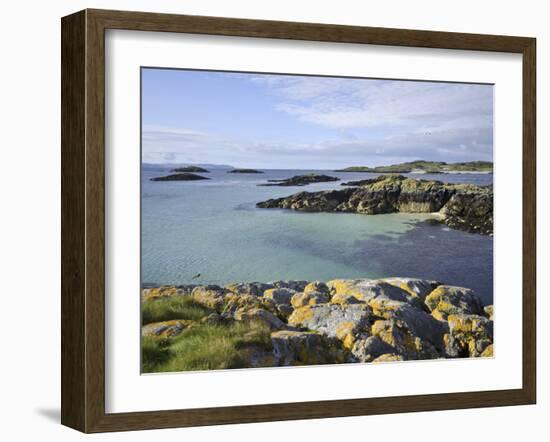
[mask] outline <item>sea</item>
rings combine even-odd
[[[487,305],[493,301],[493,237],[452,230],[444,225],[433,225],[426,222],[432,215],[402,213],[378,215],[335,213],[307,213],[281,209],[260,209],[255,207],[257,202],[305,191],[311,192],[339,188],[342,182],[376,177],[381,174],[335,172],[323,170],[266,170],[261,174],[231,174],[224,168],[211,168],[209,173],[200,174],[211,180],[152,182],[149,178],[169,174],[173,166],[143,164],[141,176],[141,271],[143,284],[224,284],[235,282],[290,280],[328,280],[338,278],[376,278],[397,276],[431,279],[447,284],[472,288]],[[312,172],[340,177],[340,182],[318,183],[300,187],[258,187],[269,179],[281,179]],[[463,173],[459,174],[404,174],[415,178],[432,179],[452,183],[492,184],[492,174]]]

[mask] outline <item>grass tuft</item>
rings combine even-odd
[[[142,325],[157,322],[177,319],[184,320],[199,320],[203,317],[209,314],[211,310],[195,301],[195,300],[187,296],[178,296],[174,297],[151,299],[142,301]]]
[[[176,371],[242,368],[249,366],[251,351],[271,351],[270,329],[267,325],[257,322],[234,322],[226,324],[202,324],[189,328],[173,339],[143,338],[142,347],[142,372],[171,372]]]

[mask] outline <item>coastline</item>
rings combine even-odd
[[[264,209],[287,209],[305,212],[343,212],[367,215],[376,215],[400,212],[405,213],[426,213],[439,212],[443,223],[452,228],[469,232],[489,235],[493,235],[493,186],[479,186],[468,184],[450,184],[439,181],[411,178],[396,174],[388,174],[373,178],[341,183],[344,189],[312,192],[302,192],[279,198],[273,198],[257,203],[256,207]]]
[[[479,297],[468,288],[445,285],[439,281],[394,277],[379,279],[338,279],[327,281],[287,281],[236,283],[220,286],[213,285],[149,286],[142,290],[142,328],[144,372],[155,372],[209,369],[350,363],[473,357],[491,357],[493,353],[493,305],[483,306]],[[202,339],[201,346],[193,353],[193,344]],[[225,337],[219,342],[215,336]]]

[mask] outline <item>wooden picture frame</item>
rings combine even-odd
[[[535,71],[536,41],[532,38],[302,23],[100,10],[84,10],[62,19],[62,405],[61,423],[84,432],[99,432],[317,418],[530,404],[536,401],[536,215],[536,75]],[[105,410],[105,84],[105,29],[152,31],[315,41],[500,52],[521,54],[523,61],[523,333],[523,384],[519,389],[275,404],[108,414]]]

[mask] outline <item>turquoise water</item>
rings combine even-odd
[[[265,199],[284,196],[301,191],[315,191],[340,187],[340,182],[315,184],[303,187],[262,187],[256,185],[269,179],[284,178],[312,171],[267,171],[263,174],[245,175],[229,174],[224,170],[212,170],[209,181],[183,182],[151,182],[149,178],[169,173],[170,167],[144,166],[142,172],[142,282],[161,284],[211,283],[222,284],[238,281],[268,281],[284,279],[325,280],[337,278],[370,278],[394,276],[406,276],[437,279],[450,284],[462,285],[474,288],[487,303],[492,301],[493,242],[491,237],[471,234],[424,223],[429,214],[391,214],[374,216],[336,213],[305,213],[273,209],[257,209],[254,204]],[[491,184],[492,174],[421,175],[421,178],[481,184]],[[365,178],[373,175],[362,173],[329,173],[346,181]]]

